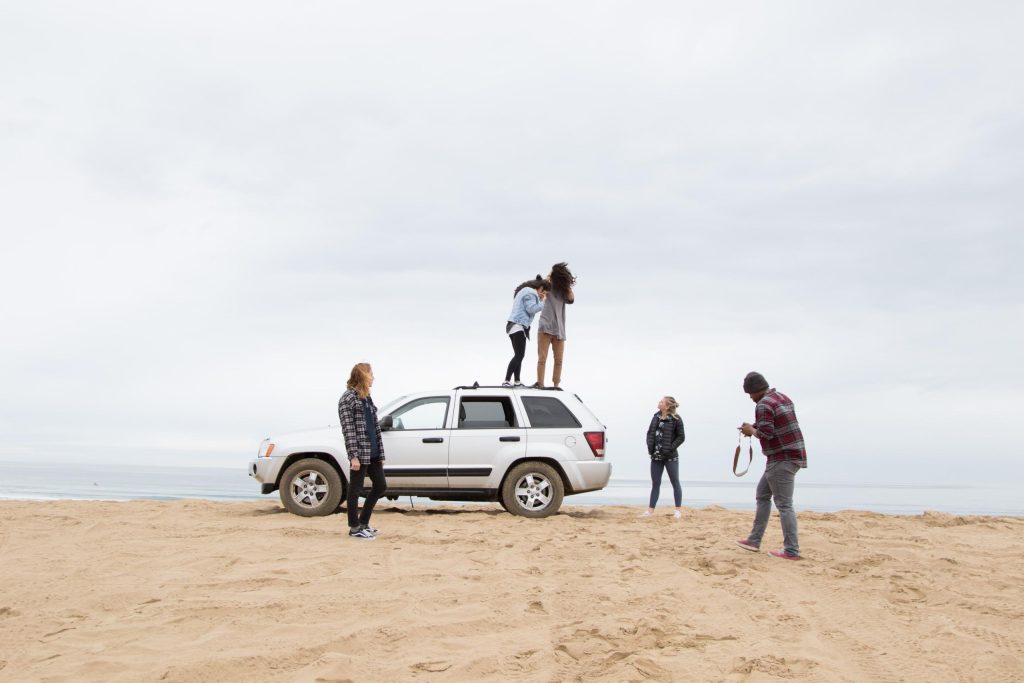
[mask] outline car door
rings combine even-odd
[[[446,428],[452,398],[449,394],[412,398],[387,413],[392,419],[392,427],[382,434],[385,448],[385,472],[389,490],[402,489],[446,489],[448,485],[447,473],[450,430]]]
[[[526,454],[526,429],[520,424],[510,395],[483,395],[476,392],[459,391],[456,396],[457,410],[451,433],[448,474],[450,489],[497,489],[497,477],[508,463]]]

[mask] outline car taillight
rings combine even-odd
[[[605,436],[604,432],[585,432],[584,435],[595,457],[600,458],[604,457]]]

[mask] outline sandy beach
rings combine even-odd
[[[567,506],[557,517],[536,521],[510,516],[494,506],[430,507],[386,503],[373,518],[382,535],[370,543],[343,537],[343,517],[304,519],[285,513],[275,502],[12,502],[0,502],[0,681],[374,681],[561,680],[642,681],[1021,681],[1024,677],[1024,519],[930,515],[892,517],[868,512],[801,513],[801,544],[807,559],[793,563],[743,551],[731,544],[749,528],[751,514],[715,508],[690,509],[677,522],[665,508],[651,520],[636,517],[641,508]],[[764,547],[778,547],[781,535],[774,514]]]

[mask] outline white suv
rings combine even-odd
[[[497,501],[510,513],[530,517],[545,517],[558,511],[564,496],[603,489],[609,481],[612,465],[605,461],[605,428],[577,396],[557,389],[512,388],[472,385],[449,390],[405,395],[379,410],[385,451],[386,497],[415,496],[451,501]],[[262,484],[263,495],[279,489],[282,502],[289,511],[302,516],[319,516],[334,513],[342,502],[349,477],[349,466],[340,426],[288,434],[262,441],[257,458],[249,464],[249,474]]]

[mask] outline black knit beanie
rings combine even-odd
[[[764,376],[757,372],[750,372],[745,377],[743,383],[743,391],[748,394],[757,392],[768,389],[769,385]]]

